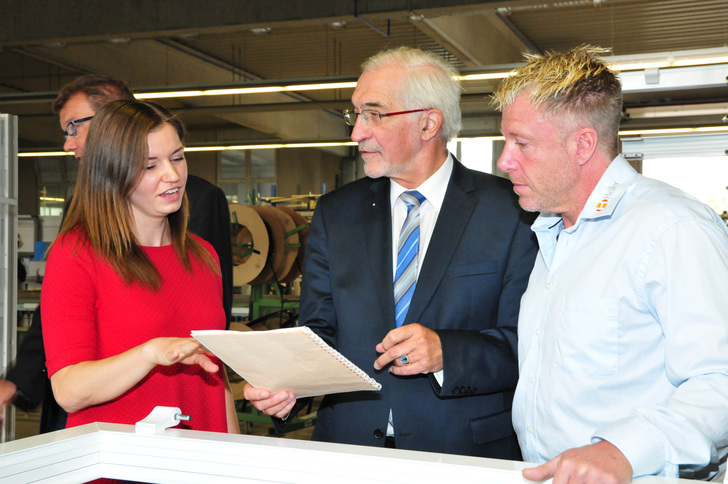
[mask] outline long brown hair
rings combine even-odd
[[[91,123],[84,156],[69,211],[61,228],[60,235],[77,227],[82,230],[93,250],[110,264],[126,283],[135,282],[155,290],[161,287],[161,276],[140,246],[134,234],[135,222],[131,206],[130,198],[142,178],[149,159],[148,135],[166,124],[173,126],[182,141],[184,137],[184,128],[181,121],[164,108],[154,103],[134,100],[115,100],[103,106],[96,114]],[[168,216],[172,244],[184,267],[191,272],[190,253],[215,273],[220,274],[220,270],[213,258],[187,231],[189,212],[187,195],[185,191],[181,208]]]

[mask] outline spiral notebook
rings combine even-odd
[[[293,392],[298,398],[345,392],[367,390],[377,391],[381,389],[381,385],[362,370],[325,342],[308,327],[297,327],[264,331],[244,331],[216,330],[192,331],[191,335],[239,375],[256,388],[266,388],[273,393],[284,390]]]

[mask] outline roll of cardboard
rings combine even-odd
[[[286,283],[291,282],[301,275],[305,256],[305,248],[308,232],[308,223],[304,217],[289,207],[285,206],[279,206],[278,208],[292,219],[294,227],[306,226],[298,232],[298,242],[300,246],[298,249],[295,261],[292,265],[291,269],[287,275],[280,281]]]
[[[270,242],[267,228],[262,218],[252,207],[233,203],[228,206],[231,214],[231,227],[233,251],[233,286],[239,286],[251,283],[257,279],[266,268],[270,250]],[[268,277],[272,276],[272,271],[269,271]]]
[[[270,249],[269,262],[270,274],[266,270],[250,284],[262,284],[275,279],[279,281],[289,273],[297,255],[298,235],[296,232],[291,233],[295,227],[292,219],[280,210],[275,207],[270,207],[254,206],[253,208],[262,218],[267,228],[270,242]]]

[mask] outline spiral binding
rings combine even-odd
[[[301,328],[306,335],[313,341],[333,356],[346,367],[377,390],[381,390],[381,384],[374,379],[370,377],[356,365],[349,360],[340,353],[325,342],[320,336],[315,333],[308,327],[302,326]]]

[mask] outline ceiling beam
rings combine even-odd
[[[505,26],[494,11],[481,14],[444,16],[425,19],[415,24],[419,29],[449,50],[468,66],[480,66],[505,64],[522,57],[522,52],[529,50],[527,45],[522,42],[520,38]]]
[[[235,79],[239,74],[219,61],[211,61],[203,55],[197,55],[188,48],[179,50],[169,43],[150,40],[143,40],[126,45],[124,49],[119,49],[111,44],[74,44],[53,53],[59,61],[72,66],[80,72],[95,72],[127,80],[132,85],[169,85],[170,80],[183,78],[200,85],[220,85]],[[268,136],[289,139],[314,139],[327,132],[330,136],[347,136],[346,127],[338,118],[323,110],[312,112],[275,112],[271,110],[254,112],[241,110],[234,112],[221,112],[215,115],[228,122],[264,133]],[[253,97],[236,97],[240,104],[252,103],[261,104],[290,103],[296,101],[307,102],[307,98],[296,93],[273,93]],[[186,98],[181,102],[172,100],[170,107],[201,107],[214,106],[217,101],[207,98]],[[49,55],[50,47],[26,47],[40,56]],[[22,132],[22,136],[33,140],[33,134]]]
[[[267,0],[263,2],[232,0],[190,0],[182,2],[138,2],[111,0],[94,0],[92,8],[69,8],[68,4],[43,0],[3,0],[3,13],[0,17],[0,47],[95,42],[114,39],[149,39],[164,36],[180,36],[237,32],[259,27],[282,28],[299,28],[309,25],[319,25],[335,21],[352,21],[358,18],[367,22],[378,22],[390,19],[407,19],[414,16],[434,17],[451,14],[456,8],[459,13],[481,13],[501,8],[535,5],[543,2],[539,0],[500,1],[496,0],[378,0],[358,1],[324,0]]]

